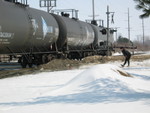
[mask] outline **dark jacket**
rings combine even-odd
[[[122,52],[125,57],[131,57],[131,53],[128,51],[124,49],[123,48]]]

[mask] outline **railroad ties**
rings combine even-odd
[[[0,62],[0,71],[7,70],[14,70],[21,69],[22,68],[20,64],[16,62]]]

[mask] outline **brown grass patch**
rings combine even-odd
[[[122,76],[129,77],[134,77],[129,74],[130,73],[125,73],[119,70],[117,70]]]

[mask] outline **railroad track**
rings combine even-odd
[[[21,69],[21,65],[19,63],[15,62],[0,62],[0,71],[7,70],[14,70]]]

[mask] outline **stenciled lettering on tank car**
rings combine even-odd
[[[0,26],[0,44],[10,44],[10,43],[9,39],[13,39],[14,35],[14,33],[4,32],[2,30],[2,26]]]
[[[13,39],[14,35],[14,33],[0,32],[0,44],[10,44],[10,43],[9,39]]]
[[[0,38],[12,38],[14,34],[12,33],[4,32],[0,32]]]
[[[14,33],[7,32],[3,32],[2,30],[2,26],[0,26],[0,38],[8,38],[12,39],[14,37]]]

